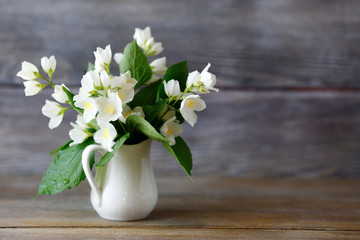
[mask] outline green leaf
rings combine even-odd
[[[105,166],[111,159],[115,154],[117,149],[119,149],[129,137],[130,135],[131,134],[127,133],[118,139],[113,147],[113,151],[112,152],[108,152],[101,158],[99,162],[96,166],[96,167]]]
[[[167,104],[168,99],[165,99],[161,101],[152,106],[148,105],[142,107],[143,110],[145,115],[145,119],[149,122],[151,123],[159,117],[159,116]]]
[[[184,122],[184,119],[181,113],[179,112],[181,111],[176,111],[175,117],[176,115],[176,120],[180,122],[178,123],[181,124]]]
[[[50,153],[49,155],[51,156],[58,153],[59,151],[69,147],[69,144],[73,141],[71,140],[69,141],[55,150]]]
[[[174,146],[170,146],[169,143],[162,143],[165,147],[174,157],[179,163],[190,177],[191,177],[191,172],[193,164],[192,161],[192,156],[191,152],[189,148],[185,142],[181,137],[176,137],[175,139],[176,143]]]
[[[93,139],[91,138],[84,141],[83,143],[62,149],[58,153],[50,164],[49,168],[47,170],[44,174],[38,190],[38,195],[43,194],[49,195],[58,193],[66,189],[70,189],[76,186],[85,179],[85,174],[82,167],[82,162],[81,164],[83,150],[89,145],[94,143]],[[90,166],[92,166],[94,162],[93,156],[90,160]]]
[[[152,105],[156,102],[156,98],[157,98],[156,94],[160,84],[161,84],[162,80],[160,80],[153,83],[142,89],[138,92],[135,95],[133,99],[129,104],[131,108],[133,108],[137,106]]]
[[[74,99],[73,101],[74,94],[70,92],[67,88],[63,86],[62,88],[64,92],[65,92],[68,97],[70,102],[69,103],[77,112],[82,113],[83,113],[84,110],[75,106]]]
[[[93,63],[89,62],[88,63],[88,67],[87,72],[95,70],[95,65]]]
[[[126,126],[128,127],[130,134],[134,131],[137,131],[143,134],[152,139],[162,142],[168,143],[169,141],[163,136],[159,133],[157,131],[150,123],[143,118],[139,116],[135,115],[130,115],[126,120]]]
[[[119,65],[120,67],[121,73],[125,73],[129,70],[131,72],[131,76],[137,80],[138,81],[135,87],[136,90],[139,87],[151,78],[152,74],[152,71],[147,59],[147,58],[139,47],[136,42],[136,40],[132,41],[134,42],[128,44],[125,48],[124,51],[124,55],[121,60]]]
[[[186,87],[186,83],[188,75],[187,62],[188,61],[184,61],[170,66],[167,70],[164,76],[164,79],[166,82],[172,79],[180,81],[179,82],[181,91],[184,91]]]

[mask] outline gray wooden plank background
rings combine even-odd
[[[14,75],[20,70],[21,61],[26,60],[39,65],[41,56],[55,55],[58,61],[56,81],[78,86],[89,62],[94,60],[93,51],[110,43],[114,52],[120,52],[131,39],[135,27],[151,26],[155,38],[163,43],[165,49],[161,56],[166,56],[169,64],[188,59],[190,70],[202,69],[208,62],[212,63],[212,70],[217,76],[220,93],[205,97],[208,107],[201,115],[194,129],[185,125],[184,137],[188,142],[194,155],[194,174],[217,174],[247,177],[251,176],[360,177],[360,1],[354,0],[337,1],[333,0],[298,1],[294,0],[224,0],[172,1],[158,0],[90,1],[0,0],[0,175],[15,174],[41,174],[47,167],[50,159],[48,152],[65,142],[70,127],[67,123],[52,131],[47,128],[47,118],[41,115],[40,109],[51,92],[45,91],[36,97],[24,98],[22,80]],[[152,152],[154,169],[160,174],[183,174],[176,162],[157,143]],[[73,121],[74,116],[69,114],[64,121]]]

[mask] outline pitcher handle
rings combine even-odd
[[[106,149],[99,145],[90,145],[85,148],[82,154],[82,164],[84,172],[89,183],[91,188],[93,191],[95,195],[94,203],[99,207],[101,206],[101,192],[95,181],[90,168],[89,161],[91,155],[94,151],[98,151],[101,153],[105,153]]]

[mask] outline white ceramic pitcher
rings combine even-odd
[[[93,177],[89,164],[89,159],[92,152],[97,151],[102,155],[106,153],[106,149],[99,145],[90,145],[86,147],[82,155],[82,163],[85,174],[91,187],[91,203],[98,214],[104,219],[120,221],[129,221],[142,219],[147,217],[154,208],[157,202],[158,196],[157,188],[153,171],[150,161],[150,152],[151,140],[149,139],[135,145],[124,145],[119,148],[113,157],[106,166],[97,168],[95,179]]]

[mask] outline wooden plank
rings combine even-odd
[[[357,31],[360,27],[360,2],[356,0],[330,1],[326,0],[306,1],[283,0],[273,1],[261,0],[227,1],[205,0],[163,1],[125,0],[120,2],[112,0],[100,1],[73,0],[75,1],[35,0],[30,2],[26,0],[2,0],[0,10],[0,61],[0,83],[20,84],[21,80],[14,76],[19,69],[21,61],[26,60],[38,64],[42,56],[56,55],[59,64],[56,79],[73,84],[78,84],[87,67],[87,62],[95,60],[92,52],[99,46],[103,47],[110,43],[114,52],[123,50],[125,44],[130,41],[135,27],[144,27],[150,25],[157,40],[164,43],[165,50],[163,54],[167,56],[169,65],[187,59],[191,70],[201,69],[210,61],[213,65],[213,71],[218,75],[219,85],[228,87],[241,86],[284,87],[295,86],[360,87],[358,79],[360,72],[360,35]]]
[[[211,196],[226,196],[230,198],[233,196],[240,196],[245,198],[258,197],[273,197],[285,197],[303,199],[307,199],[310,201],[331,199],[335,201],[344,202],[344,198],[348,202],[353,202],[360,197],[360,192],[358,191],[358,183],[359,179],[332,179],[292,178],[288,177],[284,178],[244,178],[220,176],[193,176],[193,182],[186,176],[167,176],[161,175],[156,177],[160,194],[170,197],[178,195],[185,197],[202,195]],[[35,175],[11,175],[9,176],[0,176],[1,200],[32,200],[37,192],[37,188],[41,180],[41,176]],[[82,182],[78,187],[63,192],[53,196],[41,196],[39,200],[59,200],[72,199],[87,200],[90,188],[86,182]],[[188,208],[192,206],[184,205]]]
[[[360,107],[360,95],[356,92],[290,92],[268,91],[223,91],[218,94],[204,96],[208,106],[206,110],[199,113],[199,121],[193,129],[185,123],[183,137],[188,143],[193,153],[194,161],[193,175],[210,174],[217,174],[239,176],[294,176],[317,177],[333,176],[344,177],[360,177],[359,153],[360,155]],[[0,161],[0,174],[40,174],[45,171],[51,159],[47,153],[68,141],[69,121],[74,121],[75,115],[67,113],[61,126],[51,131],[47,127],[48,119],[41,115],[41,107],[51,92],[45,91],[36,97],[24,98],[22,89],[2,88],[0,92]],[[178,163],[155,141],[152,152],[152,161],[155,171],[160,174],[184,174]]]
[[[30,239],[35,238],[42,239],[50,234],[55,238],[69,239],[71,232],[80,239],[90,236],[108,238],[112,237],[165,238],[172,236],[176,238],[184,237],[194,239],[210,237],[217,238],[277,238],[298,239],[310,237],[315,239],[328,238],[344,238],[353,239],[360,234],[360,214],[357,210],[360,206],[360,193],[358,189],[360,180],[332,179],[309,179],[289,178],[267,179],[244,179],[229,177],[200,177],[191,182],[182,177],[158,177],[159,201],[154,211],[147,219],[133,222],[121,222],[107,221],[99,218],[92,208],[89,201],[89,187],[86,182],[77,188],[54,196],[43,196],[33,201],[29,189],[36,190],[39,177],[27,176],[2,176],[0,180],[0,237],[23,238],[26,234]]]
[[[359,233],[358,231],[327,231],[281,230],[244,229],[204,229],[200,231],[197,229],[151,229],[146,229],[142,228],[138,229],[116,228],[95,229],[91,228],[86,228],[76,229],[72,228],[68,229],[61,229],[55,228],[39,229],[0,229],[0,237],[3,239],[34,239],[38,240],[61,239],[103,239],[101,240],[110,239],[302,239],[358,239]]]

